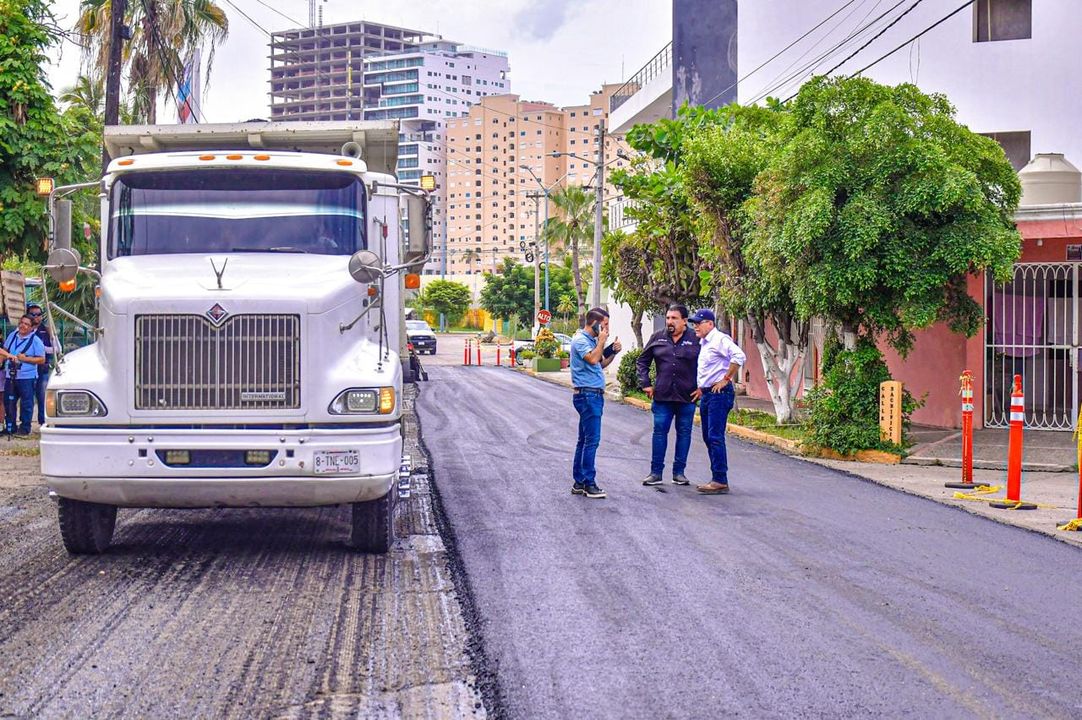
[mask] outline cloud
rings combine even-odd
[[[550,40],[566,23],[572,0],[533,0],[515,14],[514,25],[517,34],[530,39],[539,40]]]

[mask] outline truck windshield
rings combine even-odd
[[[293,170],[200,169],[194,170],[132,172],[118,178],[112,187],[109,256],[197,253],[268,252],[350,255],[366,246],[365,219],[365,191],[359,178],[348,173]]]

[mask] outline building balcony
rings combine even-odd
[[[611,230],[623,230],[626,232],[631,232],[637,224],[637,221],[626,215],[626,210],[633,205],[633,201],[621,196],[610,201],[607,208],[608,212],[608,228]]]
[[[672,72],[673,63],[672,52],[672,43],[670,42],[631,77],[610,98],[609,132],[620,136],[637,124],[654,122],[663,117],[671,117],[673,81]]]

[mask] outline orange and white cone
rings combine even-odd
[[[1038,508],[1035,504],[1021,502],[1020,495],[1022,474],[1024,414],[1024,398],[1022,390],[1022,375],[1015,375],[1011,398],[1008,456],[1007,485],[1007,496],[1003,501],[991,503],[991,507],[999,509],[1032,510]]]
[[[957,489],[970,490],[975,488],[973,477],[973,414],[974,410],[973,397],[973,380],[971,371],[965,370],[960,378],[961,385],[960,394],[962,401],[961,409],[962,413],[962,482],[946,482],[944,487]]]

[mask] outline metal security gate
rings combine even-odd
[[[1013,279],[999,285],[988,278],[985,283],[986,324],[985,328],[984,421],[986,427],[1006,427],[1009,422],[1011,385],[1015,374],[1022,375],[1025,398],[1025,427],[1039,429],[1070,430],[1074,428],[1079,402],[1079,293],[1080,263],[1026,263],[1015,265]]]

